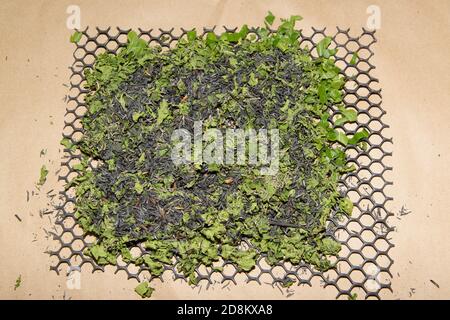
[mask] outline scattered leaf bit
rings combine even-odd
[[[357,293],[352,293],[348,296],[348,300],[357,300],[358,296]]]
[[[351,66],[352,65],[355,65],[358,61],[359,58],[357,52],[354,52],[350,61]]]
[[[19,275],[15,282],[14,289],[15,290],[16,290],[21,286],[22,282],[22,280],[21,275]]]
[[[42,186],[46,182],[47,176],[49,172],[46,167],[47,166],[43,165],[42,166],[40,170],[40,177],[38,183],[39,186]]]
[[[135,289],[135,292],[143,298],[150,298],[154,290],[154,288],[150,287],[148,282],[146,280],[145,282],[141,282]]]
[[[82,34],[81,32],[77,31],[75,31],[70,37],[70,42],[73,43],[77,43],[81,40]]]

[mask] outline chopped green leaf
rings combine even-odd
[[[14,289],[15,290],[16,290],[21,286],[22,282],[22,280],[21,275],[19,275],[15,282]]]
[[[365,129],[361,129],[363,130],[359,131],[353,135],[353,137],[348,140],[348,144],[353,145],[355,145],[360,142],[360,141],[369,137],[369,132]]]
[[[61,146],[62,144],[63,146],[71,151],[73,151],[76,147],[71,141],[71,140],[67,138],[63,138],[60,142]]]
[[[82,34],[81,32],[77,31],[75,31],[70,37],[70,42],[73,43],[77,43],[81,40]]]
[[[42,166],[40,170],[40,177],[38,183],[38,185],[42,186],[46,181],[47,177],[47,176],[49,172],[46,167],[47,166],[43,165]]]
[[[352,214],[353,209],[353,205],[352,201],[348,198],[343,198],[340,203],[340,207],[347,215],[351,216]]]
[[[73,168],[78,171],[83,171],[85,168],[83,164],[82,163],[78,163],[74,165],[73,164]]]
[[[342,108],[340,109],[341,113],[341,117],[337,118],[335,122],[335,126],[341,126],[346,123],[353,122],[355,122],[357,119],[357,112],[351,109],[346,109]]]
[[[358,296],[357,293],[352,293],[348,296],[348,300],[357,300]]]
[[[346,134],[343,132],[336,130],[331,130],[328,134],[328,139],[331,141],[336,141],[340,143],[344,146],[346,146],[349,142],[349,140]]]
[[[358,55],[356,51],[355,53],[353,53],[350,63],[351,65],[355,65],[358,61]]]
[[[265,22],[269,25],[271,26],[273,23],[275,19],[275,17],[272,13],[272,12],[269,11],[267,16],[265,18]]]
[[[249,84],[251,86],[256,86],[258,84],[258,80],[255,75],[254,73],[250,73],[250,77]]]
[[[330,52],[328,49],[328,48],[331,43],[331,37],[326,37],[320,41],[317,46],[317,52],[319,57],[323,57],[327,58],[330,57]]]
[[[162,123],[170,114],[170,110],[169,110],[167,101],[165,100],[163,100],[160,105],[160,106],[158,110],[157,123],[158,125]]]
[[[321,242],[321,248],[325,254],[334,255],[338,254],[341,249],[341,245],[337,242],[334,240],[330,238],[323,238]]]
[[[126,102],[125,95],[123,94],[121,94],[118,99],[119,102],[122,108],[122,109],[126,110]]]
[[[144,190],[144,188],[142,184],[138,181],[137,180],[134,186],[134,190],[139,194],[141,194]]]
[[[190,30],[192,31],[188,31],[187,34],[188,41],[192,42],[193,41],[197,38],[196,30]]]
[[[143,298],[150,298],[154,290],[154,288],[150,287],[148,282],[142,282],[135,288],[135,292],[140,296]]]
[[[134,112],[132,116],[133,121],[136,122],[142,117],[146,114],[143,112]]]

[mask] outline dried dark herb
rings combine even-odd
[[[430,281],[435,287],[440,288],[439,284],[435,281],[431,279],[430,280]]]
[[[209,33],[202,38],[192,30],[172,49],[165,51],[158,47],[151,47],[134,32],[129,32],[127,45],[116,54],[102,54],[97,57],[93,70],[85,70],[88,110],[82,121],[84,134],[80,142],[74,144],[66,138],[61,142],[66,149],[82,151],[81,162],[73,167],[80,174],[71,181],[68,187],[74,186],[76,194],[76,216],[84,231],[97,237],[97,242],[85,251],[100,264],[115,264],[118,256],[127,262],[146,265],[154,277],[163,273],[165,264],[173,264],[175,255],[178,259],[177,269],[188,277],[191,283],[196,283],[195,269],[201,265],[210,266],[221,258],[234,263],[241,271],[252,271],[259,256],[265,253],[267,262],[272,265],[284,260],[296,264],[304,261],[323,271],[334,266],[327,257],[339,254],[340,244],[327,235],[326,222],[328,218],[352,213],[353,204],[339,192],[338,181],[343,174],[354,169],[347,165],[343,145],[356,144],[369,136],[364,129],[350,138],[339,128],[347,123],[356,121],[357,112],[345,108],[341,97],[345,81],[334,61],[335,50],[329,48],[332,39],[326,38],[317,46],[318,58],[313,58],[308,51],[299,47],[300,32],[294,29],[298,16],[282,20],[276,32],[270,33],[267,27],[273,24],[275,17],[270,13],[265,20],[266,28],[258,28],[258,38],[249,37],[247,25],[236,32],[226,32],[219,36]],[[279,172],[274,175],[260,175],[259,167],[198,162],[175,165],[170,156],[173,148],[170,135],[178,128],[193,129],[195,121],[203,121],[203,129],[278,129],[280,136]],[[129,249],[143,241],[146,252],[143,256],[133,257]],[[336,106],[341,112],[334,125],[330,125],[330,106]],[[135,290],[143,296],[149,296],[153,290],[144,282]],[[100,164],[91,170],[89,160],[97,160]],[[243,241],[251,244],[243,247]]]

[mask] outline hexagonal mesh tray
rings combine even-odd
[[[247,281],[255,281],[261,284],[261,277],[265,274],[272,280],[272,284],[283,283],[288,278],[295,279],[297,283],[311,285],[312,277],[320,277],[324,286],[334,286],[337,290],[337,297],[357,292],[362,296],[379,298],[380,290],[390,289],[390,267],[394,261],[389,257],[389,251],[393,246],[390,242],[388,236],[392,229],[388,226],[388,218],[393,215],[386,208],[386,203],[393,199],[386,194],[385,187],[393,183],[387,180],[386,175],[392,168],[386,165],[386,157],[393,155],[389,150],[393,141],[383,136],[383,131],[388,127],[382,119],[386,112],[381,108],[381,90],[377,88],[378,80],[371,75],[374,66],[369,62],[373,55],[371,47],[376,41],[373,31],[362,30],[360,36],[352,37],[347,30],[337,29],[332,37],[332,46],[337,47],[336,62],[347,79],[345,87],[344,101],[347,107],[358,110],[358,122],[345,125],[344,132],[351,134],[363,127],[369,131],[368,147],[364,152],[351,146],[347,147],[348,161],[354,164],[357,170],[344,176],[341,181],[342,190],[351,198],[355,205],[352,217],[347,217],[340,221],[329,221],[329,231],[342,245],[336,268],[325,272],[319,272],[307,264],[293,265],[285,262],[271,268],[261,256],[254,270],[245,274]],[[73,55],[75,60],[71,68],[72,74],[70,79],[71,87],[68,99],[63,136],[75,142],[80,139],[83,131],[80,120],[87,109],[83,99],[88,90],[83,89],[84,77],[83,72],[84,68],[92,68],[96,56],[105,51],[113,53],[126,44],[128,30],[110,28],[90,30],[86,27]],[[83,255],[82,251],[93,241],[84,236],[74,217],[74,206],[75,200],[72,189],[61,193],[62,201],[56,223],[59,228],[57,249],[49,253],[56,258],[51,269],[59,273],[60,266],[65,264],[71,267],[81,267],[86,264],[91,264],[93,270],[104,270],[90,258]],[[187,30],[139,30],[139,36],[151,44],[170,48],[182,37],[186,35]],[[218,265],[225,266],[222,272],[203,267],[197,268],[198,280],[213,283],[212,276],[222,282],[229,280],[236,284],[237,269],[229,262],[220,261]],[[59,179],[67,184],[76,174],[73,166],[81,157],[79,152],[65,149],[65,155]],[[317,56],[315,46],[325,35],[325,29],[312,29],[307,32],[302,29],[301,46],[309,48],[312,55]],[[116,272],[124,270],[130,278],[141,279],[145,278],[153,279],[144,265],[139,267],[121,262],[119,257]],[[165,266],[165,271],[173,271],[174,279],[185,278],[172,266]],[[350,62],[355,51],[358,55],[358,61],[354,66]],[[204,28],[203,36],[208,32],[217,32],[214,28],[210,29]],[[224,27],[225,32],[237,30]],[[146,250],[141,246],[137,246],[142,253]],[[332,109],[331,113],[336,116],[337,110]],[[251,29],[250,34],[256,34],[255,29]]]

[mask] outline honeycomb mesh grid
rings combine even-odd
[[[387,193],[386,187],[392,184],[387,175],[393,168],[385,164],[391,155],[392,139],[385,137],[383,131],[389,127],[382,119],[386,112],[381,108],[381,90],[378,86],[378,80],[372,74],[375,67],[370,61],[374,54],[371,48],[376,41],[375,32],[364,29],[358,36],[352,36],[349,29],[335,28],[331,46],[337,48],[336,63],[347,80],[344,89],[344,102],[347,108],[351,108],[358,112],[357,122],[338,128],[351,135],[364,127],[370,133],[365,150],[347,147],[348,162],[355,166],[356,170],[344,176],[340,181],[341,189],[355,204],[352,216],[329,221],[329,232],[343,247],[336,261],[336,267],[326,272],[319,272],[307,264],[292,265],[288,263],[281,263],[272,267],[265,262],[264,256],[259,257],[255,269],[245,275],[246,281],[253,281],[262,284],[262,277],[269,278],[273,285],[278,283],[282,284],[291,278],[299,285],[304,284],[312,286],[312,279],[318,276],[323,286],[331,286],[337,289],[337,298],[357,292],[359,296],[380,298],[380,291],[387,289],[392,291],[390,283],[392,276],[390,269],[393,261],[388,252],[393,246],[388,236],[392,229],[389,225],[389,218],[394,215],[387,210],[387,202],[393,200]],[[64,122],[63,137],[75,142],[82,138],[83,130],[80,121],[87,109],[84,98],[88,91],[82,87],[85,81],[83,71],[87,68],[92,68],[96,57],[103,52],[115,53],[126,44],[129,29],[111,28],[103,29],[97,28],[93,29],[85,28],[73,54],[74,61],[71,67],[70,88]],[[83,255],[83,250],[95,240],[84,235],[75,218],[75,199],[73,189],[62,191],[56,224],[58,228],[56,249],[49,252],[54,259],[50,268],[58,273],[63,265],[80,268],[84,265],[91,265],[93,272],[99,270],[104,271],[104,267],[98,265],[89,257]],[[231,262],[221,261],[216,265],[223,267],[222,272],[215,268],[201,266],[197,270],[198,280],[211,284],[216,281],[223,282],[230,281],[237,284],[236,277],[238,270]],[[172,30],[138,30],[139,36],[150,44],[168,48],[173,47],[179,39],[185,36],[188,29]],[[80,152],[65,148],[59,179],[66,184],[77,175],[73,167],[81,158]],[[327,35],[326,29],[301,30],[301,46],[308,49],[313,56],[317,56],[315,45]],[[153,279],[146,267],[123,262],[119,257],[115,272],[124,271],[128,277],[139,281],[145,278]],[[166,264],[164,273],[172,271],[174,279],[185,279],[178,271],[175,263],[173,267]],[[215,28],[203,28],[203,36],[209,32],[219,33]],[[141,255],[146,251],[141,244],[134,249]],[[338,113],[337,108],[331,108],[332,122]],[[355,64],[350,63],[356,52],[358,58]],[[237,29],[224,27],[222,31],[234,31]],[[249,33],[257,36],[256,29],[252,28]]]

